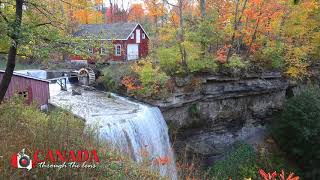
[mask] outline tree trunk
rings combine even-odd
[[[245,0],[244,3],[243,7],[241,11],[240,17],[238,18],[237,19],[239,12],[239,7],[240,1],[238,0],[236,2],[235,16],[234,23],[234,31],[232,35],[231,41],[229,49],[227,53],[226,62],[228,62],[232,54],[232,50],[234,46],[235,37],[236,33],[237,30],[238,32],[238,26],[241,21],[242,17],[244,13],[245,8],[246,10],[247,1],[249,0]]]
[[[154,40],[155,40],[153,44],[153,48],[155,49],[156,48],[159,46],[159,42],[158,44],[159,40],[159,33],[158,20],[158,16],[154,16],[155,31]]]
[[[11,81],[11,80],[15,66],[16,57],[18,44],[18,40],[20,35],[21,28],[22,14],[23,0],[16,0],[16,10],[15,15],[16,13],[15,20],[13,26],[13,31],[10,36],[12,41],[8,55],[8,58],[5,72],[2,79],[0,86],[0,104],[3,100],[5,95]]]
[[[260,21],[260,16],[257,21],[254,31],[254,32],[251,39],[249,46],[246,53],[245,60],[249,57],[251,50],[252,45],[255,40],[256,40],[256,36],[258,29]],[[262,14],[260,12],[260,15],[259,16]]]
[[[113,5],[112,0],[109,0],[110,6],[110,23],[113,23]]]
[[[202,22],[200,23],[204,23],[206,15],[206,0],[201,0],[200,3],[201,19]],[[206,54],[207,48],[205,43],[203,42],[201,42],[201,55],[200,53],[201,58],[204,58]]]
[[[200,5],[201,15],[203,19],[204,19],[204,18],[206,15],[206,0],[201,0]]]
[[[179,0],[178,5],[180,20],[179,22],[180,28],[179,39],[180,47],[180,51],[182,60],[181,62],[184,70],[188,73],[187,60],[186,61],[187,56],[186,51],[183,45],[185,38],[184,40],[185,36],[184,38],[185,34],[184,27],[183,10],[183,8],[184,0]]]

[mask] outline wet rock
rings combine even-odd
[[[94,91],[96,89],[94,87],[90,86],[84,86],[84,90],[89,91]]]
[[[79,95],[83,94],[82,93],[80,89],[72,89],[72,96]]]

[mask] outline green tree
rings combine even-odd
[[[256,158],[257,160],[256,154],[254,149],[251,145],[242,143],[237,143],[230,152],[228,152],[224,159],[218,160],[213,166],[210,170],[210,172],[211,176],[217,179],[242,179],[250,177],[256,179],[256,173],[258,172],[258,168],[256,166]]]
[[[79,39],[71,37],[70,34],[69,21],[66,16],[62,6],[58,6],[59,4],[68,3],[64,1],[36,0],[24,1],[26,0],[16,0],[15,3],[12,1],[0,1],[0,28],[1,32],[0,37],[2,41],[0,43],[0,52],[3,54],[8,54],[6,70],[0,85],[0,102],[2,102],[12,77],[16,61],[16,56],[25,57],[44,60],[49,58],[52,53],[62,53],[60,54],[74,52],[76,46],[83,47],[87,47],[88,45],[98,43],[95,41],[86,41],[84,42]]]
[[[9,36],[11,43],[8,55],[8,60],[5,72],[3,76],[3,78],[0,85],[0,104],[3,100],[11,80],[15,66],[16,56],[17,52],[17,48],[19,44],[19,41],[21,33],[21,28],[23,5],[23,0],[16,0],[15,7],[15,15],[14,20],[13,22],[8,19],[3,13],[4,12],[0,11],[1,16],[5,23],[8,24],[8,28],[10,28],[10,30],[7,35]]]
[[[294,158],[298,164],[305,170],[304,172],[308,173],[313,170],[319,170],[320,166],[320,146],[319,142],[320,138],[320,96],[319,89],[311,89],[301,93],[301,94],[290,99],[285,103],[284,109],[280,116],[280,118],[274,123],[272,132],[280,147],[287,152],[290,156]]]

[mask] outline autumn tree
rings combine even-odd
[[[262,40],[264,39],[268,41],[268,38],[275,38],[278,31],[275,29],[279,29],[278,25],[283,15],[284,10],[283,1],[279,1],[269,0],[268,2],[260,0],[249,1],[245,0],[238,0],[231,4],[227,4],[223,7],[228,7],[234,12],[228,16],[219,16],[223,17],[222,22],[233,22],[222,24],[226,29],[225,33],[229,34],[230,39],[226,43],[225,47],[227,47],[226,56],[226,63],[233,54],[244,55],[244,59],[247,59],[250,55],[256,51],[259,46],[263,45],[255,42],[258,40]],[[275,27],[274,31],[270,30]]]
[[[128,17],[128,21],[135,22],[139,22],[139,23],[143,22],[143,21],[145,17],[144,8],[143,10],[142,4],[138,3],[138,4],[136,3],[134,4],[132,4],[129,10]]]
[[[104,6],[103,1],[99,0],[92,1],[82,0],[71,0],[67,3],[63,2],[59,2],[63,4],[65,13],[68,14],[64,17],[71,19],[69,20],[75,21],[80,24],[98,24],[103,23],[104,16],[103,15],[103,10]]]
[[[163,2],[159,0],[144,0],[147,16],[150,18],[153,23],[154,32],[155,32],[154,38],[156,42],[158,41],[159,37],[159,29],[160,25],[164,23],[163,18],[167,12],[167,10]]]
[[[239,28],[241,22],[243,17],[244,11],[246,8],[248,0],[242,0],[244,1],[238,0],[236,0],[234,4],[234,14],[232,28],[232,32],[233,30],[231,37],[229,47],[226,56],[226,62],[228,62],[233,52],[237,35]]]
[[[283,23],[283,27],[281,33],[281,38],[285,46],[285,63],[287,67],[287,74],[295,78],[300,78],[307,73],[307,69],[314,61],[318,61],[317,56],[313,56],[315,52],[319,52],[320,27],[319,20],[319,1],[313,0],[309,0],[307,1],[300,1],[299,4],[289,4],[288,14],[287,12],[286,18]]]
[[[128,9],[125,9],[124,7],[123,0],[121,6],[118,4],[116,0],[109,0],[109,6],[110,7],[106,8],[106,16],[105,14],[106,19],[105,22],[108,23],[125,22],[129,21],[128,20]],[[128,1],[128,6],[130,5]]]
[[[165,0],[165,3],[170,6],[172,7],[172,12],[174,13],[176,12],[178,16],[179,23],[178,27],[177,40],[179,46],[179,50],[181,55],[181,62],[180,62],[182,67],[186,73],[188,72],[187,61],[187,54],[186,50],[184,46],[185,36],[185,31],[184,12],[184,7],[186,7],[187,1],[185,0],[178,0],[176,4],[174,4],[170,2],[167,0]]]

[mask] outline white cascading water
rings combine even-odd
[[[47,72],[44,70],[20,70],[18,71],[14,71],[17,73],[23,74],[29,76],[41,79],[47,79]]]
[[[167,176],[171,179],[177,179],[174,155],[171,146],[168,134],[168,128],[160,110],[156,107],[152,107],[144,104],[131,101],[125,98],[114,95],[108,98],[108,94],[100,91],[86,91],[82,89],[82,95],[77,95],[73,96],[69,87],[68,91],[60,91],[59,86],[60,85],[52,84],[50,86],[50,103],[56,106],[69,110],[74,114],[86,120],[86,124],[97,128],[98,130],[100,139],[108,142],[116,148],[130,155],[136,162],[142,162],[144,157],[143,155],[146,151],[148,155],[148,159],[153,160],[160,158],[169,160],[168,164],[158,165],[153,165],[152,168],[158,170],[162,176]],[[30,72],[29,75],[39,75],[38,78],[43,77],[43,72]]]

